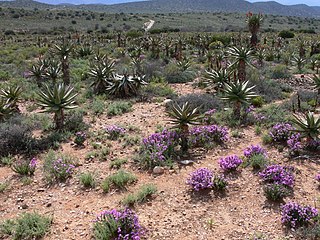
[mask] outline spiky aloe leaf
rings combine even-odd
[[[305,137],[315,139],[319,139],[320,131],[320,118],[315,118],[314,113],[310,112],[308,112],[303,116],[293,115],[294,119],[292,119],[292,122],[296,125],[297,129],[294,131],[301,133],[302,137]]]
[[[198,112],[198,108],[194,108],[187,102],[180,106],[176,103],[172,104],[170,108],[167,111],[168,116],[171,117],[170,122],[175,125],[172,127],[177,128],[178,128],[182,130],[188,126],[188,124],[193,125],[198,125],[201,118],[201,116]]]
[[[73,109],[77,107],[75,104],[75,99],[78,94],[74,94],[73,91],[75,89],[69,86],[67,88],[63,83],[61,84],[55,84],[52,90],[51,88],[50,90],[49,86],[45,85],[45,90],[39,92],[38,94],[39,98],[38,101],[40,102],[37,104],[45,108],[44,109],[43,112],[54,112],[54,113],[58,112],[63,109]]]

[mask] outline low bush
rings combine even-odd
[[[112,116],[118,115],[122,115],[123,114],[131,111],[132,109],[132,104],[130,102],[122,101],[117,101],[109,104],[107,108],[107,115]]]
[[[11,154],[13,155],[18,154],[27,154],[31,153],[33,145],[34,145],[35,141],[32,136],[32,131],[31,127],[24,123],[24,119],[18,116],[10,119],[6,122],[0,123],[0,157],[7,156]]]
[[[72,173],[75,167],[75,160],[68,156],[61,154],[56,154],[54,151],[50,150],[46,155],[44,158],[44,171],[46,178],[49,183],[51,183],[55,181],[64,181],[73,175],[72,174]]]
[[[197,106],[198,111],[203,114],[208,111],[213,109],[217,110],[221,110],[226,105],[216,96],[214,96],[210,94],[187,94],[175,99],[172,99],[179,105],[181,105],[187,102],[190,104],[191,108],[196,108]]]
[[[84,173],[80,174],[79,179],[82,186],[86,188],[94,188],[96,183],[95,184],[94,174],[90,172],[86,172],[88,173]]]
[[[102,188],[104,192],[109,192],[110,188],[114,187],[120,189],[125,189],[126,186],[136,181],[137,179],[137,177],[131,173],[127,172],[123,170],[119,170],[119,171],[105,178],[101,185]]]
[[[144,232],[138,221],[138,217],[131,209],[127,209],[120,211],[114,209],[110,211],[104,211],[99,214],[96,220],[94,220],[94,224],[93,228],[94,234],[94,239],[98,240],[115,239],[139,239],[143,236]]]
[[[291,194],[291,189],[281,184],[275,183],[271,184],[268,184],[263,187],[264,194],[268,200],[275,201],[280,201]]]
[[[13,239],[20,240],[35,239],[39,239],[45,236],[45,235],[49,230],[52,223],[52,217],[43,216],[35,212],[33,213],[26,213],[22,215],[18,218],[14,220],[7,220],[0,224],[0,233],[5,236],[12,236]]]
[[[148,200],[151,196],[157,192],[157,189],[155,185],[151,184],[144,184],[138,191],[138,192],[131,194],[130,194],[127,196],[122,200],[122,204],[128,206],[133,206],[133,205],[138,203],[142,203]]]

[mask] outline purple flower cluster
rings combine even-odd
[[[80,131],[76,133],[75,136],[75,141],[74,139],[75,144],[79,145],[77,146],[83,145],[83,144],[85,141],[87,137],[86,133],[81,131]]]
[[[317,180],[320,184],[320,173],[318,173],[315,178],[315,180]]]
[[[248,147],[244,150],[244,156],[249,159],[255,155],[264,155],[262,156],[267,157],[267,153],[266,150],[259,145],[252,145]]]
[[[292,134],[292,130],[294,129],[291,124],[287,123],[276,123],[278,124],[274,125],[269,133],[269,134],[272,138],[274,142],[280,142],[285,143],[289,138]]]
[[[204,189],[208,189],[213,187],[213,176],[214,176],[212,171],[206,168],[199,168],[190,174],[189,178],[188,178],[186,183],[192,187],[195,191],[203,190]]]
[[[32,171],[33,173],[35,171],[37,164],[37,160],[35,157],[31,159],[29,163],[29,167]]]
[[[255,109],[256,108],[252,105],[248,106],[245,110],[246,115],[247,114],[253,112]]]
[[[239,165],[243,163],[242,159],[235,155],[231,155],[220,159],[219,162],[221,168],[225,171],[231,171],[236,170],[236,169]]]
[[[298,204],[293,202],[289,202],[281,207],[282,218],[281,219],[282,223],[290,227],[294,228],[298,227],[302,225],[308,224],[309,221],[314,218],[318,216],[318,210],[310,206],[302,206]]]
[[[140,240],[144,233],[143,229],[140,225],[139,223],[138,216],[130,209],[128,208],[122,211],[119,211],[115,209],[108,211],[104,211],[100,213],[95,221],[97,223],[103,223],[108,225],[108,224],[112,225],[114,223],[110,223],[111,220],[116,222],[117,228],[116,232],[112,233],[115,237],[114,240]],[[112,227],[108,228],[112,230]]]
[[[212,115],[216,112],[216,109],[211,109],[207,111],[204,113],[204,116],[203,121],[208,124],[211,124],[213,121],[214,120]]]
[[[75,167],[74,165],[68,163],[68,162],[61,158],[60,158],[56,160],[52,163],[53,171],[53,173],[56,178],[62,180],[64,180],[71,176],[72,172]]]
[[[300,133],[295,133],[297,134],[291,134],[288,139],[287,142],[288,148],[289,146],[289,151],[292,153],[296,153],[300,151],[302,147],[300,139]]]
[[[211,109],[207,111],[204,113],[204,115],[209,116],[210,116],[216,112],[216,109]]]
[[[271,165],[269,166],[261,172],[259,174],[260,177],[265,181],[270,183],[281,184],[288,187],[293,187],[295,179],[293,173],[293,169],[290,167],[282,166],[275,164],[276,165]]]
[[[320,148],[320,140],[313,140],[315,139],[312,140],[308,142],[306,147],[311,150],[319,150]]]
[[[12,167],[13,171],[21,175],[33,175],[35,171],[37,164],[37,162],[36,158],[32,158],[31,160],[19,160],[12,165]]]
[[[155,133],[146,138],[143,139],[143,150],[145,154],[147,154],[150,159],[151,162],[154,163],[153,165],[159,164],[164,161],[167,160],[173,155],[174,151],[174,147],[178,145],[178,134],[175,132],[169,131],[165,129],[160,133]]]
[[[105,128],[109,136],[109,139],[114,140],[118,139],[121,135],[125,134],[126,130],[124,128],[114,125],[110,125]]]
[[[211,125],[207,126],[201,126],[192,128],[189,132],[190,136],[190,141],[193,146],[204,146],[209,144],[213,142],[218,143],[223,143],[227,141],[228,139],[228,130],[226,127],[222,127],[217,125]]]

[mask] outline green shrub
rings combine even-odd
[[[9,166],[11,166],[15,158],[11,155],[9,154],[10,155],[1,158],[0,161],[0,165]]]
[[[295,34],[292,32],[288,30],[283,30],[277,35],[280,37],[285,39],[290,38],[294,38]]]
[[[286,66],[281,64],[276,65],[275,67],[271,68],[270,77],[273,79],[286,79],[292,77],[292,76]]]
[[[122,165],[126,164],[127,163],[127,159],[120,159],[118,158],[112,161],[111,162],[109,166],[111,169],[120,169]]]
[[[64,181],[68,178],[71,177],[73,170],[75,167],[75,160],[68,155],[65,155],[60,153],[56,153],[52,150],[50,150],[44,157],[44,161],[43,168],[45,177],[48,182],[51,183],[55,181]]]
[[[45,235],[49,230],[52,223],[52,218],[38,214],[39,213],[33,212],[35,213],[25,213],[18,218],[14,220],[7,220],[0,224],[0,232],[4,235],[10,235],[13,239],[18,240],[24,240],[39,239],[45,236]]]
[[[90,106],[91,111],[96,115],[102,115],[105,110],[105,103],[102,99],[96,98],[92,101],[92,102]]]
[[[127,196],[122,200],[122,204],[127,206],[131,206],[138,203],[142,203],[146,201],[152,195],[156,193],[157,191],[157,189],[155,185],[151,184],[144,184],[138,191],[138,192],[131,194],[130,194]]]
[[[246,166],[250,166],[255,170],[259,170],[265,168],[269,163],[269,161],[264,155],[260,154],[254,154],[253,156],[246,160],[245,165]]]
[[[80,131],[84,131],[88,129],[88,125],[84,122],[84,117],[85,113],[84,110],[80,109],[76,109],[78,110],[72,110],[65,114],[65,123],[64,127],[65,131],[70,131],[71,133],[75,133]]]
[[[24,119],[20,117],[13,117],[6,122],[0,123],[0,157],[7,156],[10,154],[14,155],[15,154],[23,154],[30,153],[35,142],[32,136],[32,131],[31,127],[24,123]]]
[[[277,184],[273,183],[274,184],[268,184],[265,186],[263,188],[264,193],[268,200],[275,201],[280,201],[284,198],[290,195],[291,192],[289,188],[281,184]]]
[[[8,182],[0,182],[0,193],[2,193],[8,188],[9,184]]]
[[[257,113],[262,115],[266,117],[263,121],[263,125],[264,125],[269,128],[277,123],[282,122],[286,122],[290,121],[291,117],[291,113],[286,108],[284,105],[270,104],[268,105],[261,107],[263,108],[257,109]]]
[[[82,173],[79,177],[80,183],[86,188],[93,188],[95,187],[95,183],[94,174],[90,172],[86,173]]]
[[[130,102],[122,101],[117,101],[109,104],[107,108],[107,115],[112,116],[118,115],[122,115],[123,114],[131,111],[132,109],[132,104]]]
[[[251,101],[251,104],[255,107],[262,107],[262,106],[264,103],[264,101],[262,97],[260,96],[256,96],[258,97],[254,97]]]
[[[177,103],[178,105],[182,105],[183,103],[187,102],[190,104],[191,108],[197,108],[199,112],[200,113],[204,113],[210,110],[214,109],[218,110],[223,109],[224,106],[225,108],[225,104],[216,96],[214,96],[210,94],[188,94],[182,96],[178,98],[173,99],[173,101]]]
[[[115,187],[119,189],[125,189],[126,185],[127,185],[136,181],[137,179],[137,177],[131,173],[127,172],[123,170],[119,170],[119,171],[111,175],[104,179],[101,185],[102,188],[104,192],[108,192],[109,191],[111,187]]]
[[[175,94],[173,90],[168,84],[151,82],[149,84],[143,87],[141,93],[142,95],[146,95],[152,97],[164,97],[171,98],[175,96]]]

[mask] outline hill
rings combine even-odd
[[[15,1],[0,1],[0,6],[27,8],[37,8],[42,9],[55,8],[67,8],[79,10],[85,10],[116,13],[122,12],[127,13],[158,13],[181,12],[179,13],[188,12],[241,12],[241,13],[250,11],[257,12],[261,12],[265,14],[281,15],[286,16],[296,16],[305,17],[320,18],[320,7],[311,7],[304,4],[294,5],[283,5],[273,1],[267,2],[261,2],[251,3],[244,0],[199,0],[195,1],[191,0],[156,0],[132,2],[108,5],[96,4],[92,4],[72,5],[68,4],[52,5],[42,3],[30,0],[17,0]]]

